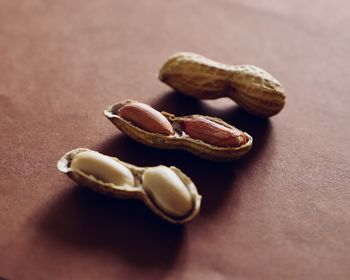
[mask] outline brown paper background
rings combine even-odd
[[[0,4],[0,210],[0,276],[10,279],[350,279],[350,154],[349,147],[350,7],[347,1],[266,1],[221,0],[215,1],[129,1],[125,0],[77,1],[3,0]],[[56,162],[65,152],[78,147],[88,147],[140,166],[164,164],[177,166],[192,177],[203,197],[202,212],[193,222],[183,226],[170,225],[152,214],[141,202],[112,199],[79,187],[56,169]],[[235,163],[215,163],[200,159],[182,151],[164,151],[143,146],[122,135],[101,113],[106,106],[128,98],[145,102],[156,108],[181,115],[196,113],[217,116],[251,134],[255,140],[253,149],[247,157]],[[282,82],[287,91],[287,102],[283,112],[269,120],[257,119],[238,109],[231,100],[199,101],[175,93],[155,78],[161,64],[168,56],[177,51],[192,51],[229,64],[254,64],[268,70]]]

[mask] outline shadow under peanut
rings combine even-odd
[[[102,195],[72,183],[71,189],[62,193],[58,199],[50,204],[48,209],[44,209],[45,216],[41,220],[40,228],[51,237],[59,240],[63,245],[86,251],[96,252],[107,251],[142,269],[156,269],[158,274],[165,272],[172,266],[184,242],[185,228],[181,225],[174,225],[164,221],[150,211],[141,201],[117,199]]]
[[[49,236],[59,241],[62,245],[93,252],[108,251],[141,269],[157,271],[157,277],[166,273],[172,267],[186,242],[186,225],[174,225],[164,221],[149,210],[141,201],[118,199],[99,194],[83,187],[78,186],[72,182],[67,191],[65,191],[42,212],[40,219],[40,228]],[[163,110],[178,115],[199,114],[216,116],[254,136],[253,149],[242,159],[235,162],[220,163],[203,159],[181,150],[164,150],[145,146],[120,133],[111,123],[111,137],[96,147],[91,147],[98,151],[138,166],[173,165],[178,167],[192,179],[203,196],[202,209],[200,215],[206,216],[218,213],[232,192],[235,197],[234,203],[239,204],[240,185],[236,183],[237,169],[241,173],[261,158],[271,135],[272,128],[269,120],[257,118],[246,113],[232,103],[232,107],[222,109],[211,105],[210,101],[202,101],[172,92],[160,97],[157,102],[150,105],[159,110]]]

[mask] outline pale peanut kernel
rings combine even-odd
[[[176,174],[173,170],[165,166],[158,166],[156,167],[151,167],[146,169],[142,176],[144,188],[147,193],[153,198],[155,202],[162,210],[170,215],[175,217],[179,217],[184,216],[190,212],[193,206],[193,201],[190,193],[186,186]]]

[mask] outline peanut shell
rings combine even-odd
[[[228,65],[217,62],[197,54],[188,52],[181,52],[173,55],[164,63],[159,72],[158,76],[159,80],[165,83],[177,91],[201,99],[214,99],[222,97],[229,97],[248,112],[258,116],[267,117],[273,116],[281,111],[285,103],[285,91],[281,84],[270,74],[264,70],[253,65]]]
[[[236,128],[218,118],[200,115],[193,115],[178,117],[166,112],[161,112],[170,122],[174,128],[175,133],[172,135],[164,135],[147,131],[135,125],[131,122],[121,117],[118,112],[123,106],[137,101],[127,100],[108,107],[104,112],[105,116],[121,131],[135,140],[148,146],[166,149],[180,149],[185,150],[198,156],[206,159],[220,161],[229,161],[238,159],[246,154],[252,148],[253,138],[247,133],[243,132],[248,139],[247,142],[238,147],[221,147],[209,144],[201,140],[191,138],[181,130],[180,122],[186,119],[199,117],[204,118],[231,129],[237,130]]]
[[[62,156],[58,162],[57,165],[58,170],[66,174],[76,182],[93,190],[116,198],[133,199],[137,199],[141,200],[156,214],[162,218],[172,223],[179,224],[185,223],[190,221],[197,216],[200,210],[201,200],[201,195],[199,195],[196,187],[189,177],[184,174],[181,170],[173,166],[169,167],[179,178],[184,183],[192,198],[193,206],[190,212],[186,216],[178,217],[170,215],[156,204],[152,197],[145,190],[142,184],[142,175],[148,167],[138,167],[120,160],[114,157],[110,157],[130,170],[134,177],[135,184],[133,186],[129,185],[125,185],[119,186],[112,183],[106,183],[96,178],[92,175],[86,174],[78,170],[71,170],[71,164],[74,156],[82,152],[89,151],[97,153],[97,152],[84,148],[79,148],[71,151]]]

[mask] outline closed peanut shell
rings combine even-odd
[[[229,97],[248,112],[261,117],[270,117],[277,114],[283,109],[285,102],[285,91],[279,81],[266,71],[254,65],[228,65],[211,60],[203,56],[194,53],[186,52],[181,52],[173,55],[164,63],[159,72],[158,79],[165,83],[177,91],[201,99],[214,99],[224,97]]]

